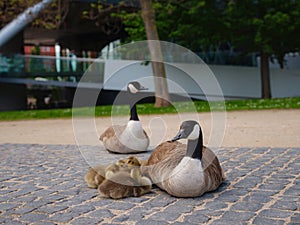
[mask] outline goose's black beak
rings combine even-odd
[[[140,92],[142,90],[147,90],[149,89],[143,86],[140,86],[139,88]]]
[[[183,138],[184,134],[184,131],[182,130],[180,130],[175,137],[174,137],[170,140],[173,142],[182,138]]]

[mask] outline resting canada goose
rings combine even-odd
[[[153,183],[170,194],[177,197],[192,197],[201,196],[203,193],[217,189],[225,178],[217,156],[210,149],[203,146],[203,139],[200,125],[195,121],[185,121],[181,124],[179,133],[170,141],[160,144],[154,151],[149,158],[146,170]],[[187,145],[176,141],[180,139],[188,139]]]
[[[135,94],[142,90],[146,89],[138,82],[134,81],[129,83],[127,87],[128,98],[130,103],[130,119],[126,125],[114,125],[106,129],[100,137],[100,139],[103,143],[106,149],[111,152],[120,153],[133,153],[146,151],[149,145],[149,139],[146,133],[143,129],[140,121],[139,120],[136,108],[136,103]]]
[[[140,165],[141,167],[141,163],[138,158],[134,156],[130,156],[125,160],[120,160],[116,163],[106,168],[106,176],[104,181],[99,185],[98,190],[101,195],[105,197],[110,197],[116,199],[134,196],[137,197],[149,192],[152,186],[151,180],[147,177],[142,175]]]

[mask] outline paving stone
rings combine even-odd
[[[268,209],[264,210],[258,214],[260,216],[270,218],[280,218],[284,219],[292,216],[293,214],[292,212],[284,210],[272,209]]]
[[[282,220],[267,218],[258,216],[258,217],[255,218],[253,222],[253,225],[282,225],[284,224],[284,220]]]
[[[283,210],[287,210],[296,211],[299,207],[299,203],[297,204],[296,202],[286,201],[278,200],[280,201],[277,201],[274,205],[273,204],[271,208],[274,209],[272,208]]]
[[[200,224],[207,223],[210,219],[211,218],[207,216],[205,212],[201,211],[196,211],[194,212],[190,215],[185,216],[184,218],[184,222],[191,223],[195,223]]]
[[[84,217],[81,217],[77,218],[70,222],[69,224],[74,225],[80,225],[87,224],[89,225],[98,224],[104,220],[100,218],[97,218],[99,219]]]
[[[111,218],[115,216],[115,214],[113,214],[110,210],[106,209],[97,209],[91,212],[86,214],[88,217],[95,218]]]
[[[133,204],[125,202],[116,201],[115,203],[110,206],[110,209],[121,210],[128,210],[134,207],[136,205],[134,204]]]
[[[135,207],[134,209],[129,212],[125,215],[121,215],[125,217],[128,216],[128,220],[131,221],[139,221],[145,218],[145,216],[149,215],[155,211],[156,210],[146,210],[142,207]]]
[[[190,213],[193,209],[195,206],[184,201],[176,201],[175,203],[171,205],[164,209],[164,212],[175,213],[181,213],[179,214],[186,213]],[[194,199],[195,205],[196,203]],[[201,205],[201,203],[198,204]]]
[[[161,195],[160,195],[143,204],[143,206],[147,208],[160,207],[164,207],[171,204],[172,203],[176,201],[176,199],[167,195],[168,194],[163,194]]]
[[[268,149],[266,148],[257,148],[252,151],[253,154],[257,154],[260,155],[265,154]]]
[[[195,223],[185,222],[174,222],[176,223],[172,223],[172,225],[199,225],[199,223]]]
[[[16,214],[20,214],[18,215],[29,213],[37,209],[35,208],[37,207],[25,206],[27,205],[20,207],[19,208],[15,208],[13,212],[11,213]]]
[[[47,219],[48,217],[47,215],[43,214],[31,213],[26,214],[22,215],[19,219],[20,221],[31,222],[31,223]]]
[[[91,199],[93,200],[91,204],[95,207],[97,208],[105,206],[106,207],[110,207],[110,205],[115,203],[115,201],[111,199],[107,198],[98,198],[97,196],[95,197],[90,197],[86,199]],[[71,200],[69,204],[73,202]]]
[[[180,212],[167,212],[164,211],[156,213],[154,215],[150,216],[150,220],[161,221],[174,221],[180,216]]]
[[[285,184],[277,183],[279,184],[269,183],[265,183],[261,185],[260,184],[259,189],[260,189],[264,191],[265,190],[277,190],[279,191],[285,188],[286,186]]]
[[[15,208],[19,206],[19,204],[11,203],[0,203],[0,211],[4,211]]]
[[[294,224],[298,224],[299,225],[300,223],[300,214],[298,210],[298,213],[293,214],[291,218],[291,223]]]
[[[47,225],[58,225],[56,223],[49,221],[39,221],[40,224]]]
[[[228,207],[228,204],[224,203],[225,202],[214,201],[213,202],[209,202],[205,204],[205,208],[213,210],[217,210],[224,209]]]
[[[74,218],[74,214],[62,212],[59,212],[53,215],[51,215],[50,220],[53,221],[60,223],[66,223],[73,219]]]
[[[218,201],[228,203],[233,203],[238,201],[241,197],[236,195],[230,195],[224,194],[222,195],[221,195],[218,197],[217,198]]]
[[[214,217],[218,217],[224,214],[225,211],[223,210],[218,210],[206,209],[207,208],[203,209],[194,211],[197,212],[199,214],[205,215],[210,218]],[[194,215],[194,212],[191,214]]]
[[[7,225],[24,225],[29,223],[14,220],[7,220],[7,222],[6,220],[4,224]]]
[[[113,220],[114,223],[121,223],[127,221],[128,221],[130,216],[127,214],[119,216],[114,219]]]
[[[271,201],[272,198],[271,198],[275,193],[276,195],[276,192],[260,191],[254,191],[249,194],[251,195],[246,196],[244,199],[244,201],[251,201],[259,203],[265,203]]]
[[[236,210],[243,211],[255,212],[257,211],[263,207],[263,204],[255,202],[240,201],[242,202],[235,203],[231,208],[231,210],[238,211]]]
[[[287,195],[292,196],[299,197],[300,190],[297,189],[299,188],[293,187],[289,188],[287,191],[286,190],[284,194]]]
[[[232,195],[239,196],[243,196],[249,193],[249,190],[248,189],[238,188],[233,188],[231,189],[226,189],[223,193],[222,192],[220,196],[223,195]]]
[[[37,210],[40,212],[49,213],[47,214],[52,214],[56,212],[62,211],[69,208],[67,207],[69,206],[57,205],[46,205],[41,207]]]
[[[212,225],[223,225],[225,224],[223,219],[216,219],[218,220],[214,220],[211,224]],[[234,221],[234,223],[229,223],[231,222],[226,221],[226,224],[239,225],[247,225],[247,222],[239,221]]]
[[[251,218],[255,216],[255,213],[251,212],[232,211],[227,211],[223,214],[222,219],[225,221],[247,221],[251,219]]]
[[[149,219],[145,220],[142,220],[137,222],[136,225],[165,225],[169,224],[168,222],[160,221],[153,220]]]
[[[263,178],[257,177],[248,177],[250,178],[246,178],[240,181],[236,184],[233,186],[236,188],[245,188],[249,189],[250,187],[250,189],[255,187],[256,185],[257,187],[257,184],[261,183],[262,179]]]

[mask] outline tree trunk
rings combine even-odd
[[[167,84],[166,75],[159,39],[156,25],[155,20],[155,15],[151,0],[140,0],[141,7],[142,11],[142,16],[145,26],[146,33],[148,41],[148,43],[151,59],[151,63],[154,77],[155,91],[155,102],[154,107],[162,107],[170,105],[170,98]]]
[[[268,54],[264,53],[263,50],[262,50],[260,54],[260,58],[261,74],[261,78],[262,98],[267,99],[267,98],[271,98],[271,94],[270,79],[269,59],[269,58]]]

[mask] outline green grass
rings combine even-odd
[[[226,111],[240,110],[254,110],[277,109],[300,109],[300,97],[296,97],[294,98],[272,99],[260,99],[238,100],[231,100],[225,101]],[[224,102],[213,102],[209,103],[204,101],[196,101],[194,102],[175,102],[173,106],[161,108],[154,108],[152,104],[138,104],[137,109],[139,114],[160,114],[184,112],[195,112],[224,111]],[[72,109],[52,109],[50,110],[32,110],[18,111],[0,112],[0,120],[21,120],[55,118],[72,118]],[[119,106],[103,106],[79,108],[74,109],[74,115],[79,116],[94,116],[98,117],[116,115],[129,115],[129,106],[125,105]]]

